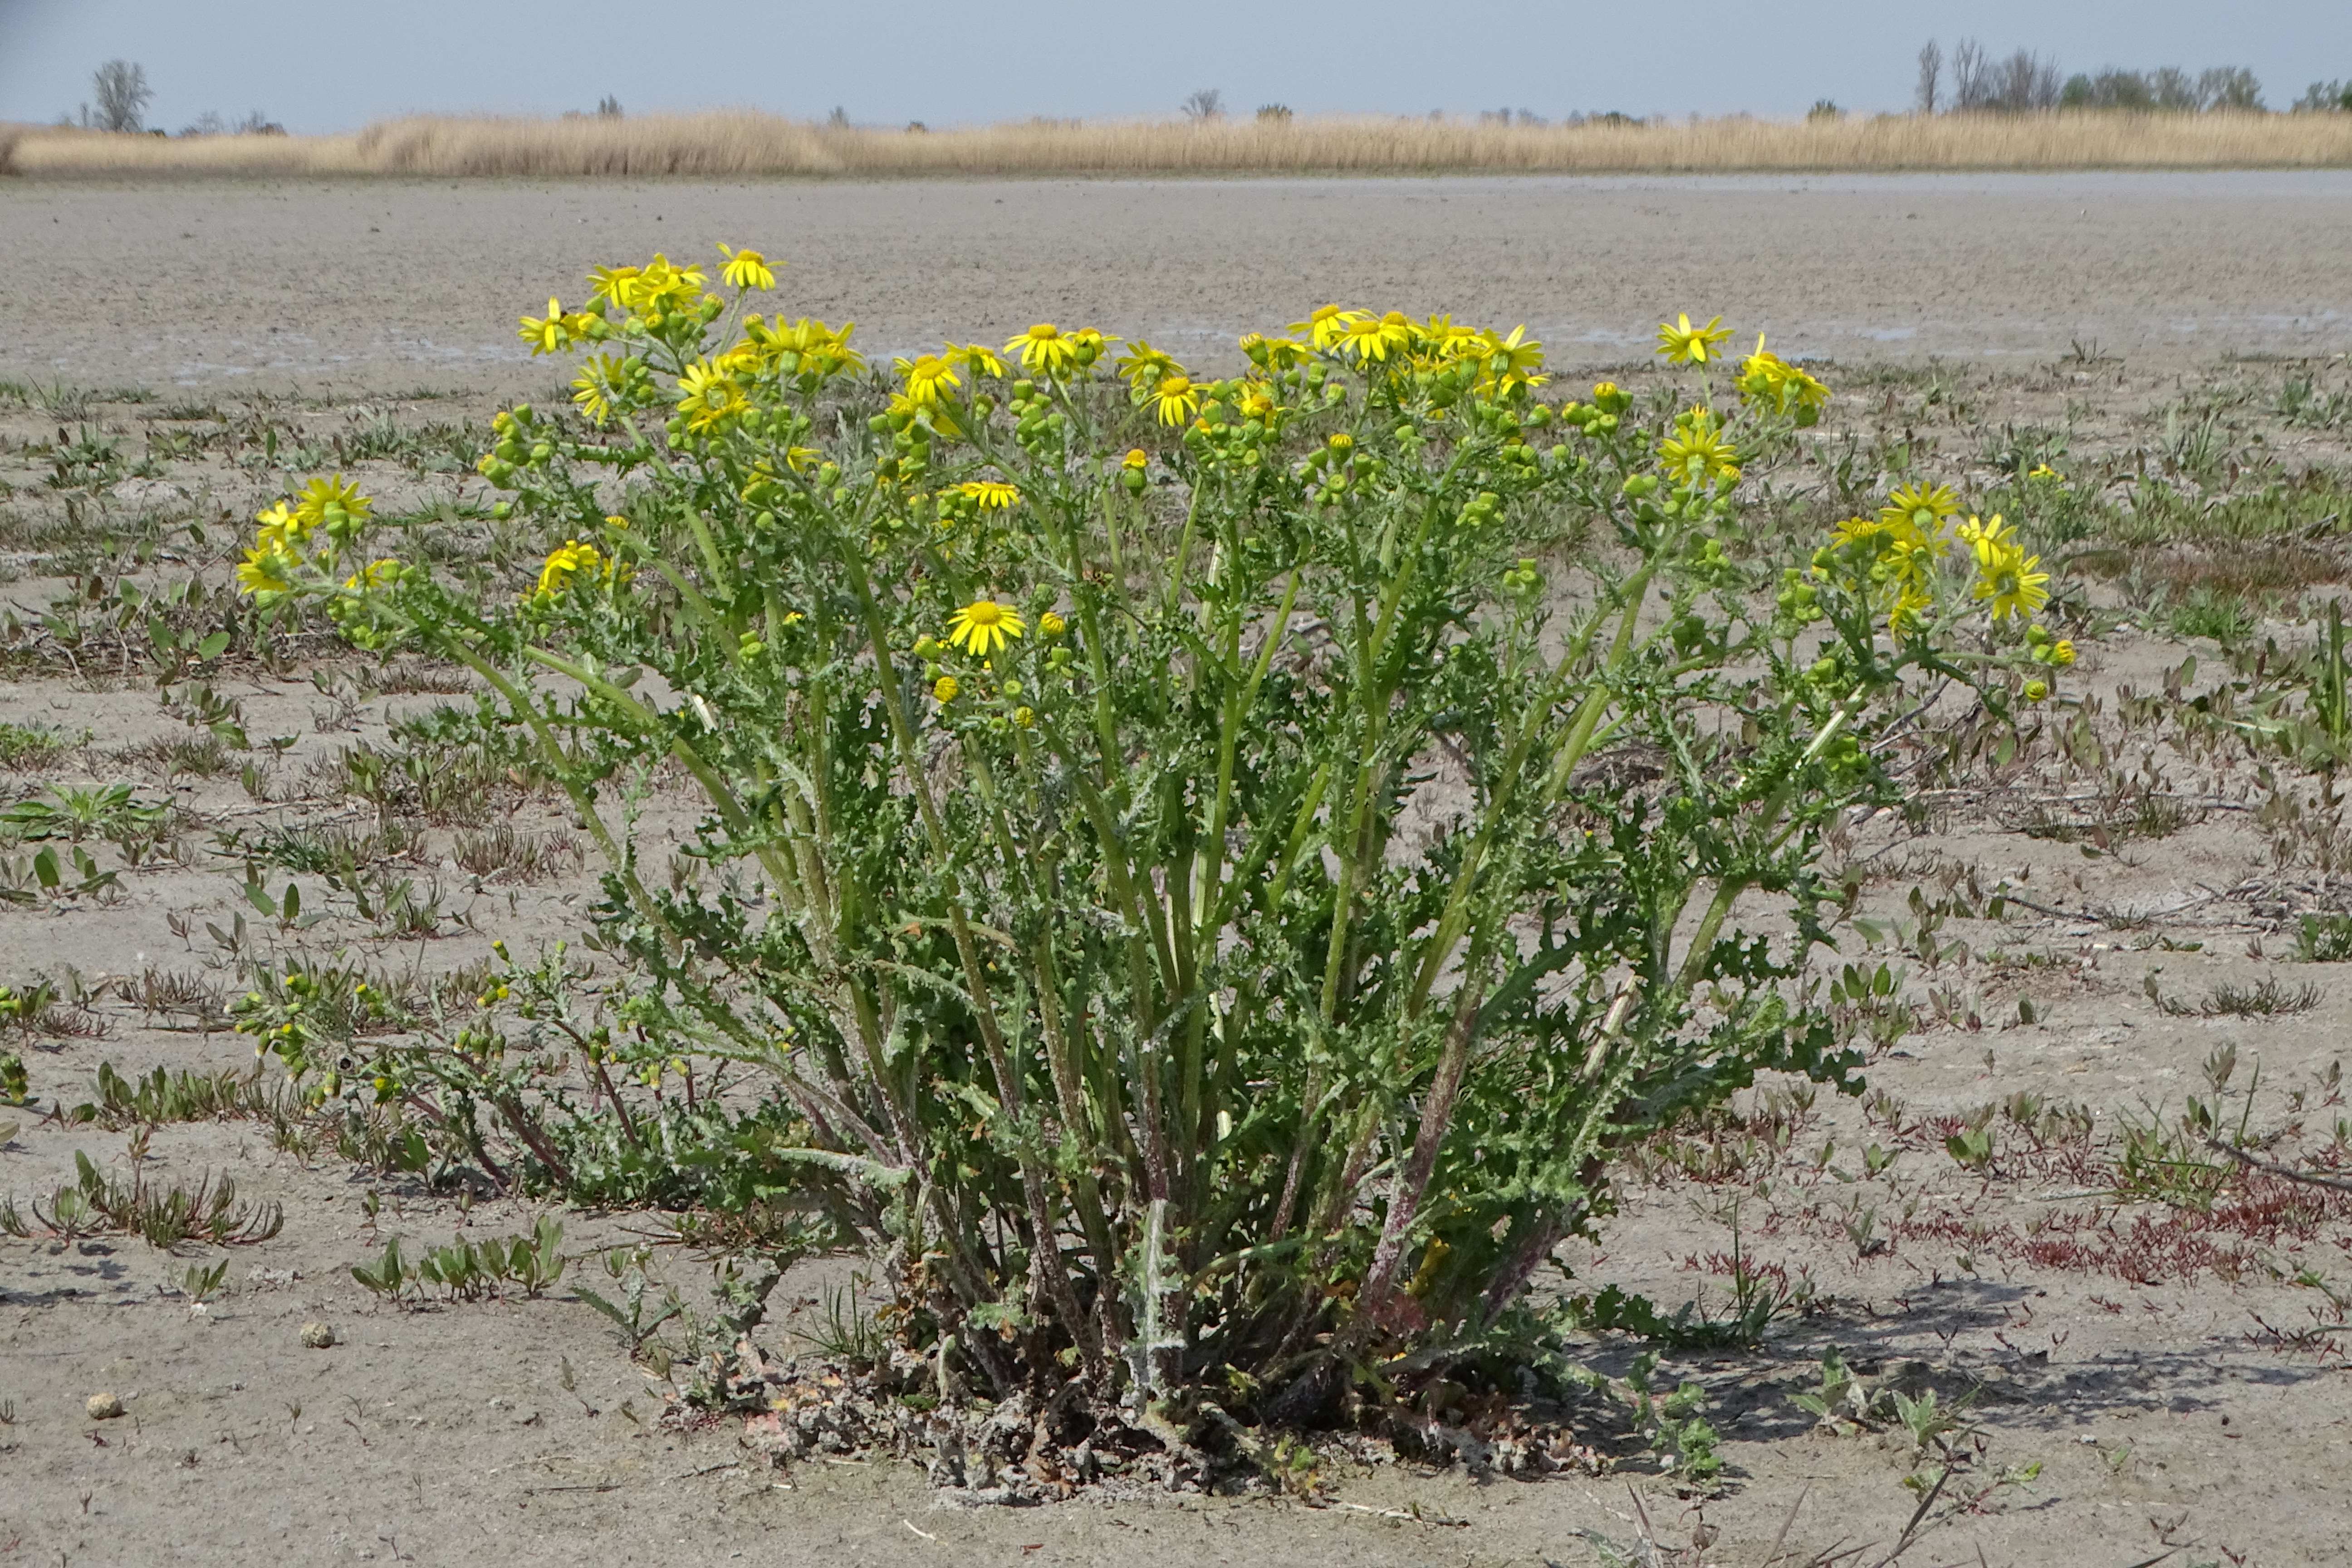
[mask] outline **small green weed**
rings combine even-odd
[[[1705,1390],[1698,1383],[1685,1380],[1671,1392],[1660,1394],[1652,1387],[1659,1357],[1654,1351],[1638,1357],[1619,1392],[1647,1447],[1665,1459],[1677,1479],[1698,1485],[1711,1485],[1722,1471],[1723,1460],[1716,1449],[1720,1436],[1704,1418]]]
[[[398,1237],[391,1238],[374,1262],[352,1266],[352,1278],[380,1297],[396,1304],[411,1290],[438,1289],[447,1300],[474,1300],[502,1293],[510,1285],[530,1298],[539,1296],[561,1279],[567,1263],[562,1253],[562,1226],[551,1216],[542,1215],[530,1233],[510,1237],[478,1238],[457,1236],[446,1246],[429,1247],[412,1260],[402,1252]]]
[[[88,743],[91,737],[87,730],[78,734],[47,725],[0,721],[0,767],[16,771],[32,771],[47,767],[68,753]]]
[[[2326,914],[2306,914],[2302,917],[2296,935],[2297,952],[2301,961],[2312,963],[2336,963],[2352,961],[2352,915],[2330,913]]]
[[[224,1070],[215,1074],[159,1067],[143,1078],[125,1079],[108,1062],[101,1062],[97,1072],[97,1099],[76,1107],[67,1117],[74,1124],[92,1123],[114,1131],[162,1124],[261,1117],[267,1115],[272,1097],[258,1085],[259,1071]]]
[[[86,837],[151,826],[161,822],[170,807],[139,801],[135,787],[127,782],[100,786],[50,785],[46,796],[26,799],[0,811],[0,831],[26,840],[67,839],[79,843]]]
[[[52,1191],[46,1212],[37,1200],[30,1205],[31,1224],[10,1205],[0,1205],[0,1229],[21,1238],[33,1238],[36,1228],[61,1239],[110,1232],[138,1236],[157,1249],[171,1250],[192,1242],[217,1246],[251,1246],[272,1238],[283,1226],[282,1208],[277,1203],[239,1203],[232,1177],[208,1174],[194,1186],[151,1184],[141,1171],[127,1184],[100,1172],[84,1152],[76,1151],[77,1179]]]
[[[2259,1017],[2291,1015],[2307,1011],[2317,1005],[2322,994],[2317,984],[2307,983],[2292,988],[2272,976],[2250,987],[2223,983],[2214,987],[2199,1009],[2204,1016]]]

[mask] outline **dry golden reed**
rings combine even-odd
[[[1739,117],[1656,123],[1507,126],[1453,120],[1333,118],[1263,122],[1029,121],[933,132],[838,129],[746,110],[688,115],[542,120],[414,117],[376,123],[351,136],[171,138],[0,126],[0,173],[36,177],[130,176],[891,177],[940,175],[1583,173],[1778,171],[2335,167],[2352,165],[2352,115],[2062,113],[2024,116],[1861,117],[1790,123]]]

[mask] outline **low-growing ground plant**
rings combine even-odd
[[[598,271],[589,307],[525,321],[535,350],[589,349],[572,411],[508,410],[479,468],[505,493],[496,521],[544,556],[502,584],[407,557],[349,482],[322,478],[268,512],[238,577],[264,614],[320,613],[370,651],[410,650],[469,669],[482,691],[434,735],[345,753],[347,786],[385,811],[479,823],[488,792],[525,773],[559,786],[604,864],[593,991],[561,961],[508,964],[492,1015],[360,1044],[286,993],[248,996],[238,1020],[299,1075],[476,1129],[472,1154],[560,1183],[571,1162],[537,1112],[576,1067],[614,1139],[646,1149],[614,1079],[700,1115],[721,1072],[763,1074],[776,1114],[703,1148],[742,1202],[795,1193],[807,1216],[767,1249],[873,1245],[895,1297],[889,1332],[952,1385],[1174,1426],[1321,1420],[1527,1345],[1522,1300],[1538,1268],[1610,1210],[1612,1164],[1661,1130],[1778,1070],[1851,1089],[1859,1060],[1794,984],[1840,903],[1820,868],[1822,832],[1852,807],[1887,805],[1928,683],[1969,723],[2043,701],[2074,651],[2035,622],[2048,580],[2000,518],[1960,520],[1952,492],[1920,482],[1784,557],[1741,531],[1741,463],[1815,420],[1828,388],[1765,349],[1727,361],[1717,323],[1663,327],[1661,353],[1692,371],[1683,399],[1643,405],[1610,383],[1559,399],[1526,335],[1325,306],[1284,334],[1244,338],[1245,374],[1208,380],[1151,346],[1040,323],[1001,349],[954,343],[868,376],[845,328],[744,312],[773,274],[740,250],[719,291],[667,259]],[[657,779],[700,793],[689,875],[646,877],[638,808]],[[504,773],[452,780],[458,724]]]
[[[109,1233],[134,1235],[159,1249],[172,1250],[191,1243],[216,1246],[252,1246],[274,1237],[283,1226],[282,1208],[274,1202],[250,1204],[238,1201],[235,1181],[226,1175],[206,1175],[193,1188],[177,1184],[158,1184],[138,1170],[128,1184],[101,1173],[83,1152],[76,1151],[77,1179],[52,1190],[46,1207],[36,1198],[21,1212],[11,1200],[0,1203],[0,1231],[26,1239],[40,1234],[62,1239]]]
[[[474,1300],[514,1288],[529,1297],[538,1297],[562,1279],[567,1261],[562,1254],[562,1226],[551,1216],[541,1215],[531,1233],[505,1237],[454,1237],[446,1246],[427,1247],[413,1256],[403,1252],[398,1237],[389,1239],[374,1262],[352,1266],[353,1280],[389,1301],[398,1303],[411,1290],[438,1289],[447,1300]]]
[[[249,1118],[266,1116],[271,1094],[259,1084],[259,1069],[198,1072],[158,1067],[143,1078],[125,1079],[107,1062],[100,1062],[96,1077],[96,1099],[75,1107],[68,1115],[68,1121],[119,1130],[168,1123]]]
[[[2352,961],[2352,915],[2334,914],[2305,914],[2300,920],[2296,934],[2297,955],[2305,963],[2337,963]]]

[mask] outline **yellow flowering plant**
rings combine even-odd
[[[891,1331],[1001,1397],[1078,1384],[1074,1408],[1193,1419],[1315,1420],[1357,1379],[1391,1390],[1470,1368],[1517,1323],[1537,1268],[1608,1211],[1618,1152],[1770,1069],[1855,1084],[1801,979],[1834,912],[1818,865],[1822,833],[1846,811],[1898,798],[1887,767],[1926,677],[2004,704],[2012,678],[2055,680],[2074,652],[2029,622],[2042,587],[1996,521],[1961,535],[1948,491],[1903,491],[1782,572],[1742,535],[1742,454],[1820,410],[1811,376],[1752,356],[1727,406],[1689,391],[1660,415],[1611,384],[1560,396],[1527,334],[1331,306],[1244,345],[1225,378],[1090,331],[1036,324],[994,353],[953,346],[866,374],[841,327],[761,322],[663,258],[595,273],[585,418],[508,409],[480,465],[506,520],[547,542],[531,578],[485,590],[424,562],[352,571],[372,531],[355,496],[320,500],[315,536],[268,513],[251,567],[255,593],[323,605],[365,647],[420,646],[467,664],[488,687],[479,721],[533,748],[607,859],[598,942],[627,967],[607,980],[602,1068],[719,1059],[764,1073],[795,1131],[735,1146],[749,1184],[802,1193],[817,1243],[884,1247],[901,1299]],[[720,875],[667,889],[641,879],[633,801],[659,775],[689,779],[705,815],[688,851]],[[1725,333],[1678,319],[1661,352],[1699,363]]]

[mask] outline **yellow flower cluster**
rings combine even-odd
[[[1744,361],[1735,384],[1742,398],[1750,405],[1769,407],[1776,414],[1794,416],[1810,425],[1828,400],[1830,388],[1805,370],[1786,362],[1765,347],[1765,337],[1759,333],[1755,352]]]
[[[1983,520],[1972,515],[1955,528],[1950,521],[1960,511],[1958,498],[1949,488],[1911,485],[1896,489],[1874,519],[1855,518],[1838,525],[1831,542],[1838,549],[1859,547],[1871,557],[1871,577],[1885,594],[1884,605],[1891,632],[1907,637],[1933,601],[1931,579],[1937,562],[1955,541],[1969,549],[1975,569],[1970,593],[1997,623],[2030,617],[2048,601],[2048,574],[2039,571],[2039,556],[2028,555],[2000,515]],[[2072,643],[2050,641],[2046,633],[2029,638],[2039,661],[2059,667],[2073,661]]]
[[[591,271],[592,304],[600,300],[651,322],[656,319],[701,303],[707,279],[698,267],[679,268],[659,253],[645,267],[596,268]]]
[[[340,475],[314,479],[295,497],[280,500],[257,514],[257,528],[255,542],[237,569],[236,578],[241,591],[253,595],[264,609],[292,588],[292,577],[303,568],[306,544],[314,532],[322,531],[338,547],[350,542],[372,516],[372,500]]]
[[[1960,539],[1969,545],[1977,562],[1978,576],[1971,592],[1977,600],[1986,604],[1994,621],[2007,621],[2013,614],[2030,616],[2048,600],[2048,574],[2036,571],[2040,557],[2027,555],[2014,538],[2012,530],[1997,513],[1987,523],[1972,516],[1958,531]]]
[[[676,390],[677,402],[690,429],[703,431],[742,411],[750,405],[744,389],[732,374],[705,358],[689,364],[679,375]]]
[[[1243,348],[1253,361],[1277,369],[1304,359],[1311,353],[1336,353],[1354,358],[1360,368],[1378,363],[1409,371],[1434,371],[1467,362],[1482,367],[1476,391],[1491,397],[1517,387],[1546,384],[1541,342],[1527,338],[1524,323],[1506,335],[1456,322],[1441,314],[1419,322],[1394,310],[1379,315],[1327,303],[1286,330],[1307,335],[1307,343],[1252,335],[1243,340]]]
[[[1033,374],[1058,379],[1092,365],[1111,340],[1092,328],[1066,332],[1051,322],[1034,325],[1004,344],[1002,353],[1017,356],[1022,368]]]
[[[719,357],[735,370],[789,375],[812,374],[824,378],[864,367],[864,358],[848,345],[856,323],[845,322],[838,330],[813,318],[802,317],[787,325],[780,320],[770,323],[755,313],[743,321],[744,340]]]
[[[1937,563],[1951,540],[1950,519],[1958,512],[1958,499],[1948,487],[1897,489],[1874,519],[1856,518],[1839,524],[1832,536],[1832,546],[1847,549],[1859,547],[1871,557],[1871,579],[1883,594],[1882,605],[1891,633],[1906,637],[1917,628],[1919,616],[1933,605],[1932,578]]]
[[[593,544],[571,539],[546,556],[533,591],[525,597],[537,602],[548,602],[564,591],[575,576],[599,573],[608,580],[613,577],[615,564]]]

